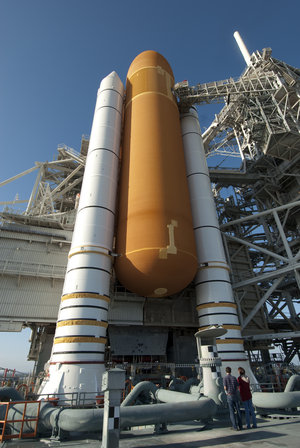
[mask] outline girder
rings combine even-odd
[[[256,74],[248,73],[237,79],[230,78],[225,80],[199,84],[195,86],[189,86],[187,80],[181,83],[177,83],[174,87],[174,91],[180,108],[185,110],[194,105],[199,105],[213,103],[234,102],[243,101],[243,96],[252,95],[250,96],[264,95],[275,92],[281,84],[279,78],[273,72],[269,72],[258,78]]]

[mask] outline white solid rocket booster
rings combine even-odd
[[[242,365],[251,376],[250,366],[244,350],[243,341],[237,311],[237,306],[234,300],[232,288],[229,274],[230,270],[226,260],[223,243],[218,221],[203,144],[197,111],[193,108],[187,113],[181,115],[181,123],[188,181],[189,187],[198,262],[198,269],[195,280],[197,307],[199,322],[199,330],[203,330],[213,325],[222,326],[227,330],[227,334],[217,339],[217,351],[223,363],[221,370],[223,374],[227,363],[234,369]],[[256,382],[254,375],[251,379]]]
[[[48,380],[41,390],[41,394],[65,394],[73,392],[101,392],[102,374],[105,370],[104,361],[104,354],[106,339],[107,319],[112,261],[111,255],[114,232],[115,209],[117,188],[124,88],[116,72],[112,73],[102,80],[98,93],[80,198],[61,301],[53,347],[50,361]]]

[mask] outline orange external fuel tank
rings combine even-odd
[[[180,291],[190,283],[196,274],[197,262],[191,210],[187,183],[178,107],[172,92],[174,78],[171,67],[164,57],[155,51],[145,51],[136,57],[130,67],[127,75],[121,172],[119,196],[118,222],[116,242],[116,250],[119,255],[116,259],[115,268],[117,278],[126,288],[139,295],[149,297],[164,297]]]

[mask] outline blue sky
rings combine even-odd
[[[177,82],[187,78],[191,84],[206,82],[239,76],[246,66],[233,37],[234,30],[239,30],[250,52],[267,47],[272,47],[273,56],[295,66],[300,67],[299,47],[300,33],[299,21],[300,1],[238,0],[216,1],[188,0],[122,0],[0,0],[0,141],[1,149],[0,182],[32,166],[35,161],[52,160],[56,153],[56,147],[60,142],[79,150],[81,135],[90,133],[97,89],[102,78],[115,69],[124,83],[130,63],[138,53],[148,49],[156,50],[163,54],[172,66]],[[28,199],[32,187],[34,177],[0,189],[0,201],[13,200],[17,192],[20,199]],[[12,358],[2,352],[0,358],[0,367],[15,367],[22,371],[30,365],[24,361],[28,337],[22,333],[19,345],[20,354]],[[212,118],[210,108],[203,106],[200,110],[200,120],[203,128],[209,125]],[[1,341],[7,340],[6,334],[0,334]]]

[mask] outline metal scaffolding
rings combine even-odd
[[[54,228],[69,229],[73,228],[77,203],[76,199],[80,193],[85,163],[88,141],[87,137],[83,135],[81,145],[81,152],[79,153],[73,149],[65,145],[59,145],[57,149],[58,152],[57,159],[51,162],[36,163],[35,166],[1,183],[0,187],[34,171],[38,171],[31,195],[28,201],[8,201],[1,204],[6,206],[1,213],[2,218],[6,220],[16,222],[34,225],[40,225]],[[26,202],[26,210],[18,213],[11,206],[21,202]]]
[[[287,363],[299,352],[300,344],[299,294],[300,286],[300,162],[300,70],[272,57],[270,48],[252,54],[247,68],[237,80],[231,79],[192,86],[185,81],[174,86],[180,109],[184,111],[193,106],[222,101],[226,104],[203,135],[207,156],[217,161],[218,168],[210,170],[220,223],[232,272],[232,281],[244,337],[249,341],[248,348],[252,351],[262,349],[274,342],[281,345]],[[228,161],[228,157],[239,157],[242,163],[238,169],[224,170],[220,156]]]

